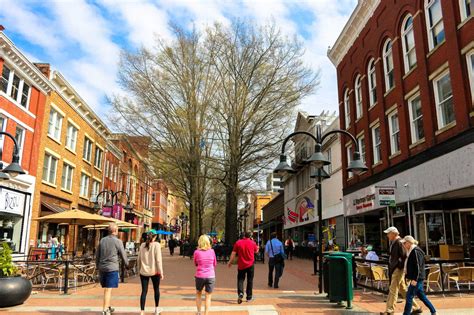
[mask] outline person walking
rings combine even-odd
[[[244,294],[243,290],[243,286],[245,279],[247,279],[246,294],[246,298],[247,302],[252,301],[253,297],[253,286],[254,270],[255,254],[258,253],[258,247],[256,243],[250,238],[252,236],[252,232],[245,232],[244,237],[235,243],[228,263],[228,267],[231,268],[233,262],[236,256],[238,257],[237,263],[238,269],[237,282],[238,298],[237,302],[241,305],[243,298]]]
[[[285,254],[282,242],[278,240],[276,232],[271,232],[271,239],[267,243],[265,248],[265,252],[266,252],[269,258],[268,286],[277,289],[279,288],[279,280],[283,273],[284,261],[284,256]],[[273,273],[275,269],[274,278]]]
[[[409,235],[404,237],[401,241],[407,253],[407,258],[405,262],[405,277],[409,284],[406,296],[406,302],[403,315],[410,315],[411,313],[414,296],[417,296],[425,305],[430,310],[431,314],[436,314],[436,310],[425,294],[424,291],[423,286],[425,278],[425,254],[421,248],[417,246],[419,242]]]
[[[395,313],[395,305],[397,301],[399,292],[403,298],[406,298],[407,289],[404,274],[404,266],[406,258],[406,252],[401,240],[398,229],[392,226],[384,231],[390,243],[389,252],[389,275],[390,283],[389,292],[386,304],[386,311],[379,313],[385,315]],[[421,307],[413,300],[413,314],[418,314],[422,313]]]
[[[313,265],[313,276],[317,275],[318,271],[318,261],[320,248],[319,243],[318,241],[315,241],[315,246],[311,248]]]
[[[168,242],[169,252],[170,250],[170,255],[173,256],[174,254],[174,250],[176,246],[176,242],[173,237],[174,236],[171,236]]]
[[[196,300],[197,314],[201,315],[202,295],[203,288],[206,293],[205,304],[205,315],[209,315],[211,304],[211,299],[215,284],[215,268],[217,264],[216,254],[212,248],[211,241],[207,235],[201,235],[198,241],[198,249],[194,253],[193,257],[196,268],[195,278],[196,294]]]
[[[287,237],[289,238],[285,241],[285,251],[289,260],[292,260],[294,249],[294,243],[291,237]]]
[[[115,311],[111,306],[111,297],[113,288],[118,288],[119,278],[119,255],[121,258],[125,266],[128,267],[128,260],[122,241],[117,238],[118,232],[118,226],[114,223],[110,223],[108,226],[108,236],[102,238],[99,244],[96,255],[96,265],[99,272],[100,282],[101,286],[104,290],[103,308],[102,315],[109,315]]]

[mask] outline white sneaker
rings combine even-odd
[[[155,313],[153,314],[157,315],[161,314],[162,311],[161,308],[156,308],[155,311]]]

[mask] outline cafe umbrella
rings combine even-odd
[[[86,225],[99,225],[113,222],[113,219],[76,209],[72,209],[38,218],[35,220],[47,223],[58,223],[56,224],[65,223],[73,226]],[[75,256],[76,248],[76,240],[74,240],[73,244],[73,256]],[[73,238],[75,234],[75,230],[73,236]]]
[[[138,225],[124,221],[118,219],[112,218],[108,218],[112,221],[109,222],[112,222],[116,224],[119,228],[124,229],[133,229],[138,228]],[[83,227],[86,229],[104,229],[108,227],[108,223],[101,223],[103,224],[96,225],[92,224]]]

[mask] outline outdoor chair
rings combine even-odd
[[[85,266],[83,266],[85,267],[81,270],[78,269],[77,276],[78,280],[81,280],[81,282],[86,283],[94,283],[96,279],[95,274],[96,276],[96,268],[95,264],[90,264]]]
[[[40,275],[41,281],[41,286],[43,291],[50,282],[55,283],[53,284],[57,285],[60,277],[60,272],[58,268],[57,267],[39,266]]]
[[[73,287],[75,291],[77,291],[78,277],[78,273],[77,269],[72,266],[69,267],[68,276],[68,288]],[[60,273],[58,284],[59,290],[61,292],[63,291],[64,287],[65,275],[66,277],[65,269],[63,268]]]
[[[386,272],[387,270],[388,269],[381,267],[383,266],[372,266],[370,268],[372,272],[372,276],[374,281],[377,282],[377,288],[380,289],[385,287],[385,285],[389,283],[389,279]]]
[[[442,289],[440,284],[441,276],[440,270],[438,266],[433,266],[427,269],[426,286],[426,291],[429,292],[430,290],[435,291],[431,289],[431,285],[436,285],[441,292]]]
[[[356,269],[357,274],[361,282],[365,277],[365,281],[364,285],[367,286],[368,281],[372,279],[372,274],[369,266],[367,265],[361,264],[357,264]],[[366,289],[367,288],[364,288],[364,293]]]
[[[474,284],[474,267],[458,267],[460,268],[455,268],[449,271],[447,275],[448,281],[448,291],[450,288],[450,282],[454,282],[459,292],[460,288],[459,285],[467,285],[469,290],[471,289],[471,284]]]

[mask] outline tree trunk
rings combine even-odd
[[[226,243],[230,244],[234,244],[238,239],[239,233],[237,225],[237,216],[238,200],[237,196],[238,184],[238,177],[237,172],[232,167],[229,171],[229,180],[228,184],[226,188],[226,196],[225,229],[225,235]]]

